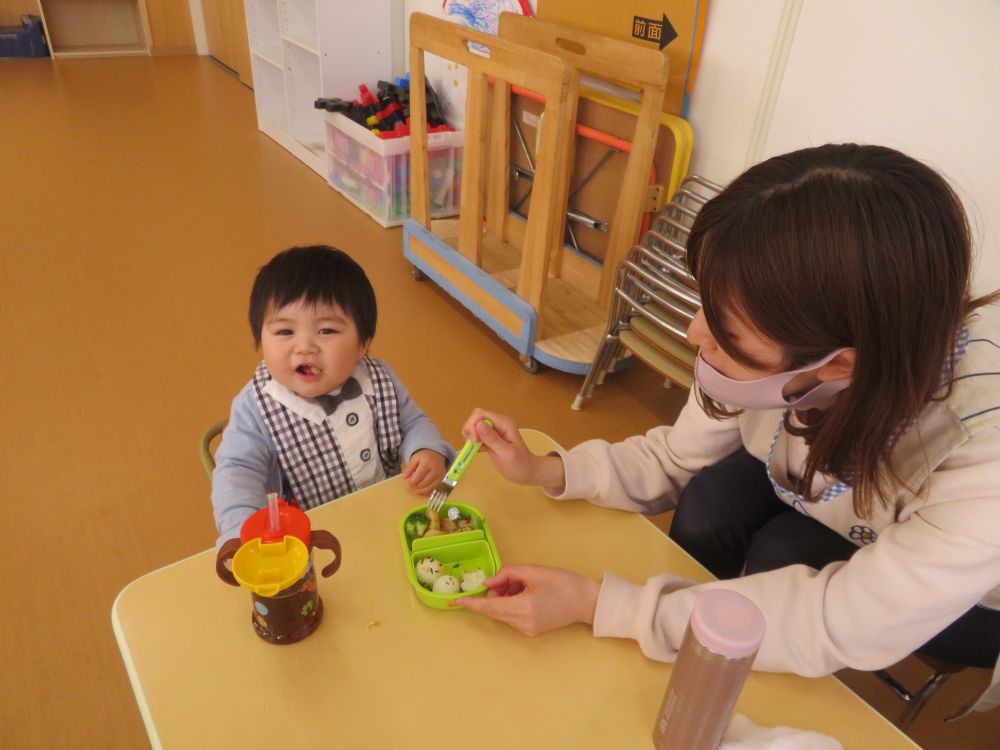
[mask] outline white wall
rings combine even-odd
[[[714,0],[710,5],[701,65],[690,112],[696,142],[692,170],[723,183],[739,173],[748,162],[801,147],[834,141],[878,143],[899,148],[943,172],[959,192],[970,215],[978,254],[976,285],[979,291],[1000,287],[1000,43],[1000,4],[994,0],[960,0],[946,4],[933,0],[756,0]],[[768,71],[780,47],[780,23],[800,7],[801,11],[791,29],[786,64]],[[769,72],[780,81],[768,109]],[[761,121],[767,123],[754,148],[751,135]]]
[[[764,92],[770,57],[775,44],[785,0],[710,0],[702,51],[688,114],[696,140],[690,171],[720,182],[728,181],[744,169],[758,107]]]

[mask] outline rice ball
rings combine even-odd
[[[486,576],[482,569],[475,570],[466,572],[462,578],[461,589],[464,592],[469,592],[477,589],[483,586]]]
[[[432,589],[434,593],[445,594],[450,594],[459,593],[460,589],[460,585],[457,579],[450,575],[442,575],[435,581]]]
[[[443,571],[441,562],[436,559],[427,557],[420,560],[416,565],[415,572],[419,582],[430,587],[441,577]]]

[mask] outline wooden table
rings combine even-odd
[[[651,730],[672,666],[646,659],[632,640],[595,639],[582,624],[531,639],[473,612],[431,610],[417,600],[406,577],[398,530],[399,519],[419,501],[399,476],[310,512],[314,528],[328,528],[342,540],[345,560],[339,573],[318,583],[325,608],[324,621],[313,635],[298,644],[279,646],[264,643],[251,629],[249,592],[224,585],[214,575],[214,550],[209,550],[141,577],[122,590],[113,607],[113,625],[153,748],[304,747],[373,748],[641,748],[651,746]],[[503,562],[560,565],[598,579],[605,568],[637,581],[667,570],[702,582],[711,576],[645,518],[577,502],[550,501],[537,489],[507,484],[485,458],[475,461],[451,499],[473,504],[486,514]],[[915,748],[912,742],[835,678],[807,679],[789,675],[753,673],[736,708],[760,725],[786,725],[819,731],[837,737],[847,748]],[[536,453],[556,447],[546,434],[525,430],[525,438]],[[317,559],[323,565],[329,553],[319,551]]]

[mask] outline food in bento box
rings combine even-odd
[[[459,582],[454,576],[448,575],[441,575],[434,583],[432,589],[434,593],[443,594],[452,594],[460,592],[460,586]]]
[[[423,512],[418,512],[409,516],[405,522],[404,527],[404,531],[409,539],[424,537],[425,532],[430,528],[429,520]]]
[[[429,587],[434,585],[437,580],[442,577],[443,570],[441,562],[436,559],[428,557],[429,558],[422,558],[417,564],[415,568],[416,575],[421,584]]]
[[[450,508],[449,513],[444,519],[436,512],[428,509],[415,512],[408,517],[404,524],[404,530],[409,540],[420,538],[427,538],[446,534],[472,530],[474,528],[470,517],[462,515],[457,508]]]
[[[429,522],[429,529],[424,533],[424,537],[430,537],[444,534],[445,533],[441,528],[441,520],[438,511],[432,509],[428,507],[425,510],[426,517]]]
[[[471,518],[459,516],[458,520],[446,519],[442,520],[441,526],[444,533],[453,533],[465,531],[469,531],[473,529]]]
[[[478,569],[466,572],[463,576],[460,587],[463,592],[470,592],[482,587],[487,575],[482,569]]]
[[[474,591],[482,586],[487,574],[481,569],[465,572],[460,582],[455,576],[443,574],[443,567],[441,562],[435,558],[427,557],[419,560],[415,568],[417,579],[425,587],[431,589],[434,593],[449,594]]]

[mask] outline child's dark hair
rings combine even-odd
[[[251,292],[248,317],[255,344],[260,347],[264,319],[270,309],[278,309],[300,300],[307,304],[336,304],[354,321],[361,341],[367,342],[374,338],[377,316],[376,298],[370,282],[361,266],[343,251],[329,246],[318,245],[291,248],[278,254],[259,270]]]
[[[726,311],[738,316],[785,350],[788,369],[799,367],[840,347],[855,347],[857,358],[851,385],[821,417],[796,430],[785,418],[790,433],[804,436],[811,449],[798,489],[808,496],[815,472],[842,478],[853,485],[855,509],[863,518],[888,501],[887,490],[899,481],[889,456],[901,426],[911,423],[930,401],[947,395],[949,365],[959,328],[972,310],[997,298],[993,295],[974,299],[970,292],[971,240],[963,205],[948,183],[931,168],[897,151],[879,146],[831,144],[774,157],[749,169],[700,211],[689,234],[688,262],[699,283],[707,325],[722,348],[736,360],[754,366],[722,325]],[[718,418],[727,413],[724,407],[699,393],[705,411]]]

